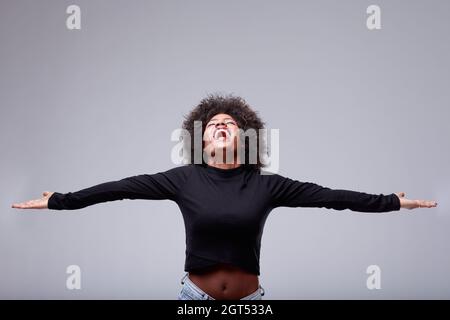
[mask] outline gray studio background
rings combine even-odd
[[[0,1],[0,144],[1,150],[0,269],[0,299],[177,299],[184,273],[185,236],[182,216],[176,204],[169,201],[124,200],[99,204],[75,211],[23,210],[10,208],[12,203],[41,197],[43,191],[67,192],[141,173],[154,173],[174,167],[169,154],[176,143],[169,140],[173,130],[180,127],[184,116],[208,93],[218,92],[239,94],[260,113],[268,128],[280,129],[280,174],[334,188],[386,194],[405,191],[407,198],[437,200],[438,208],[379,214],[370,214],[314,208],[277,208],[268,217],[262,241],[260,282],[266,291],[265,299],[377,299],[450,298],[450,217],[448,196],[450,189],[449,58],[450,3],[446,1],[121,1]],[[380,5],[382,30],[369,31],[366,26],[366,8],[372,4]],[[81,266],[81,290],[66,290],[66,267],[73,264]],[[81,6],[81,30],[66,29],[66,8],[73,3]],[[366,289],[366,268],[373,263],[381,267],[381,290]]]

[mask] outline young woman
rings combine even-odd
[[[13,208],[34,209],[74,210],[102,202],[126,199],[168,199],[177,202],[183,216],[186,234],[185,276],[180,280],[183,285],[177,299],[254,299],[260,299],[265,292],[259,281],[260,270],[259,262],[262,232],[268,214],[277,207],[322,207],[338,210],[348,209],[361,212],[380,212],[397,211],[401,208],[431,208],[438,204],[434,201],[406,199],[404,191],[387,195],[328,188],[311,182],[303,182],[276,174],[263,174],[260,149],[264,147],[264,140],[255,135],[256,143],[245,143],[245,132],[264,128],[263,123],[242,97],[211,95],[202,100],[185,118],[183,125],[185,132],[184,143],[191,162],[165,171],[152,174],[142,174],[100,184],[71,193],[44,192],[42,198],[12,205]],[[195,121],[201,124],[201,144],[195,143]],[[199,162],[194,161],[198,147],[202,150]],[[251,161],[251,154],[256,151],[256,161]]]

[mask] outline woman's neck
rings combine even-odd
[[[231,169],[236,168],[242,165],[241,160],[240,162],[240,157],[235,155],[235,157],[232,162],[227,162],[224,158],[222,162],[216,161],[217,160],[213,157],[208,159],[207,164],[210,166],[222,169]]]
[[[222,169],[231,169],[239,167],[242,164],[238,163],[222,163],[208,162],[207,164],[210,166]]]

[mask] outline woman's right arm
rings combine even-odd
[[[42,198],[12,205],[13,208],[32,209],[43,209],[45,208],[57,210],[71,210],[83,208],[94,204],[111,201],[127,199],[172,200],[176,200],[179,192],[190,172],[188,166],[179,166],[166,171],[153,174],[144,174],[128,177],[120,180],[107,182],[103,183],[74,192],[63,193],[55,192],[44,192],[44,197]]]

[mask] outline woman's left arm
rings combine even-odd
[[[333,189],[310,182],[302,182],[285,177],[277,174],[267,176],[267,181],[272,204],[273,207],[324,207],[330,209],[340,210],[349,209],[353,211],[364,212],[382,212],[397,211],[401,208],[413,209],[421,207],[428,208],[437,206],[436,201],[406,199],[404,192],[393,193],[385,195],[383,194],[371,194],[357,191],[340,189]]]

